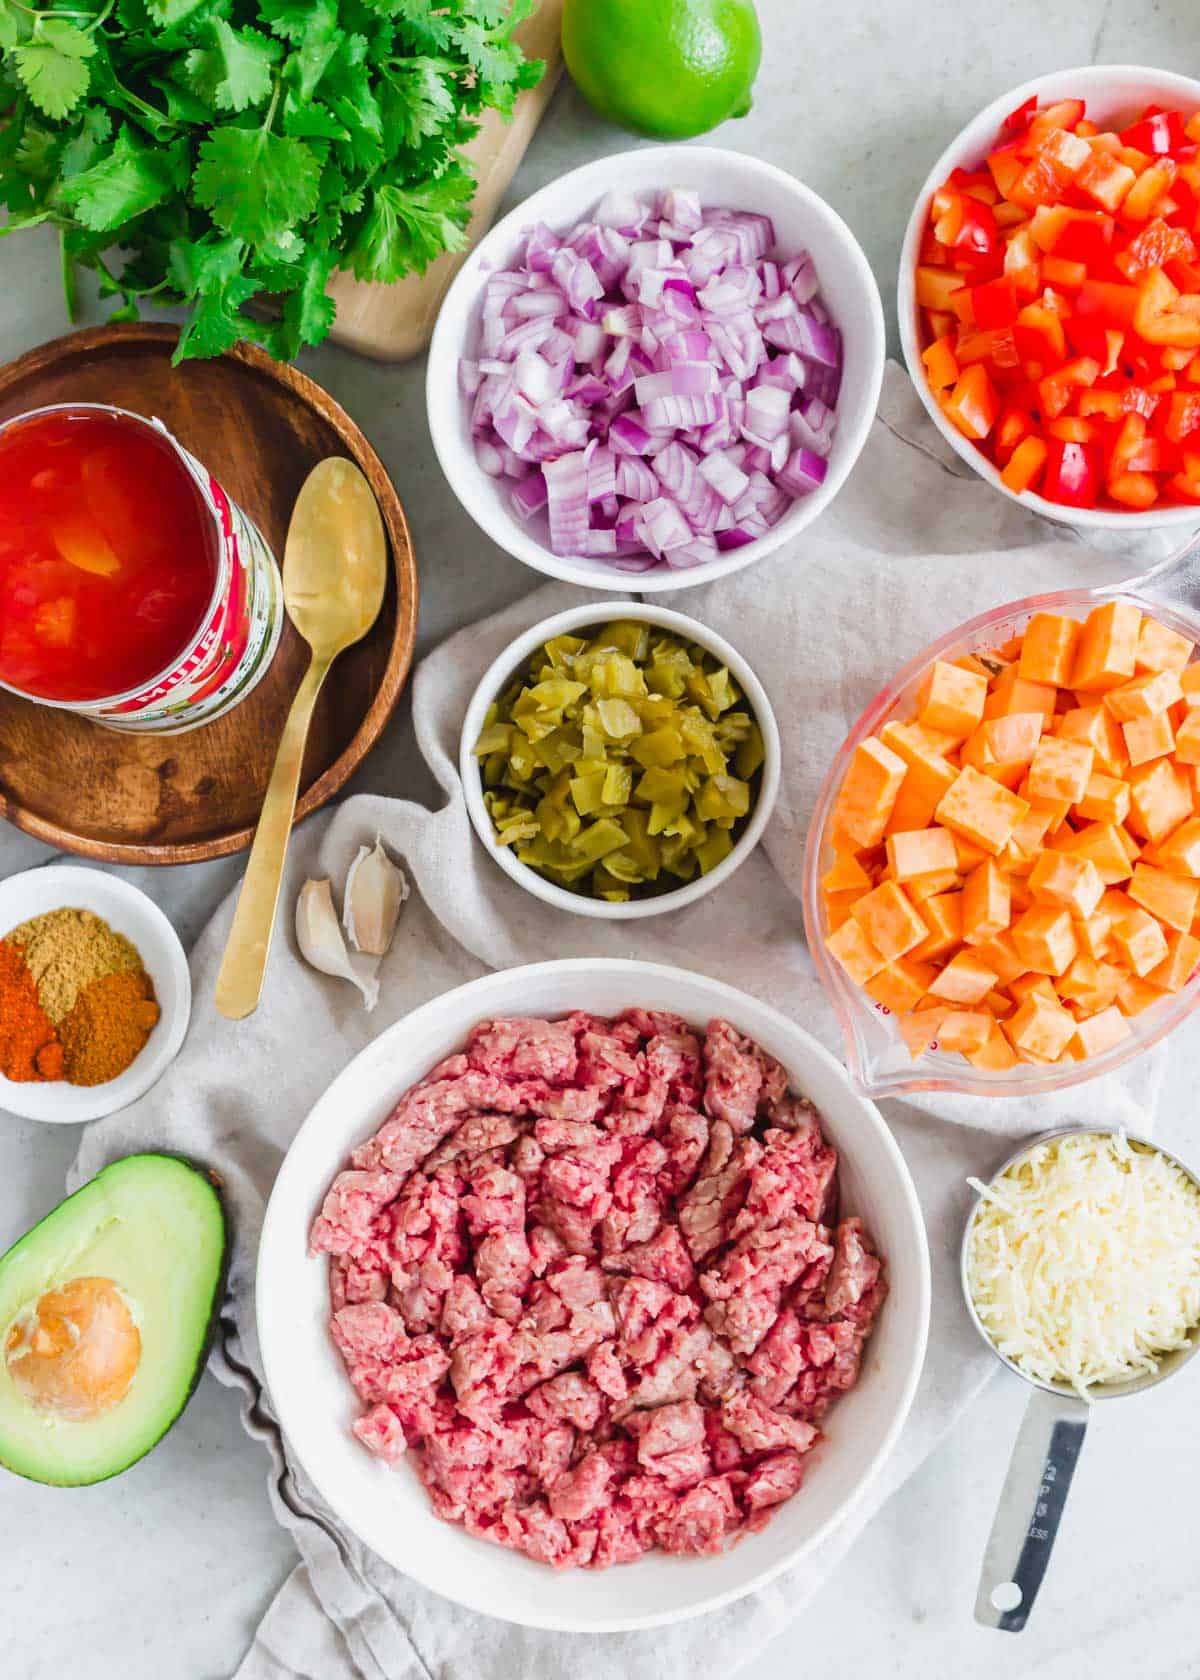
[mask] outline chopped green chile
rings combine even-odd
[[[728,670],[700,646],[633,619],[599,625],[589,636],[557,636],[536,650],[490,708],[475,748],[495,837],[522,862],[559,886],[612,902],[658,895],[707,872],[728,856],[755,803],[764,754],[761,731]]]

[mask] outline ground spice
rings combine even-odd
[[[160,1014],[149,976],[140,968],[135,972],[110,972],[92,981],[81,989],[71,1010],[59,1025],[67,1080],[74,1085],[91,1086],[108,1082],[126,1069],[142,1049]]]
[[[27,920],[6,937],[23,947],[27,965],[36,983],[39,1002],[53,1024],[57,1027],[71,1011],[80,993],[91,983],[110,973],[136,973],[144,970],[139,953],[128,939],[114,931],[102,918],[83,908],[64,907]]]
[[[61,1078],[63,1069],[62,1049],[57,1041],[54,1026],[40,1002],[36,984],[19,945],[6,939],[0,941],[0,1073],[16,1083]]]

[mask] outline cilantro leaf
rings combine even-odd
[[[62,184],[59,196],[84,226],[96,232],[111,231],[141,215],[179,189],[181,165],[186,180],[186,156],[182,143],[166,148],[144,146],[135,142],[128,127],[123,127],[111,149],[90,166]]]
[[[48,116],[57,120],[65,117],[88,91],[90,72],[86,61],[95,54],[96,46],[92,38],[69,22],[49,17],[39,20],[34,33],[26,42],[13,48],[12,55],[18,77],[36,106]]]
[[[240,314],[240,307],[256,294],[259,285],[254,278],[244,275],[232,276],[223,286],[205,292],[194,309],[172,357],[173,365],[192,357],[206,358],[221,355],[248,335],[251,323]]]
[[[298,43],[315,29],[331,31],[337,27],[337,8],[335,0],[259,0],[258,11],[275,34]]]
[[[186,73],[193,91],[212,107],[239,112],[263,103],[269,98],[272,87],[272,68],[282,51],[279,43],[253,29],[234,30],[224,19],[215,19],[207,27],[211,45],[188,52],[185,62]]]
[[[10,53],[20,44],[28,39],[32,31],[33,21],[27,12],[20,10],[8,0],[0,0],[0,52]]]
[[[423,138],[434,135],[455,113],[455,100],[436,63],[428,59],[420,59],[388,69],[380,95],[380,109],[385,132],[398,137],[405,146],[415,146]]]
[[[192,188],[197,201],[210,211],[218,226],[252,244],[261,244],[280,236],[312,213],[318,198],[320,170],[316,157],[303,140],[275,135],[265,128],[256,130],[225,126],[215,129],[199,149],[199,159],[192,177]]]
[[[372,188],[366,217],[347,255],[356,277],[389,283],[414,270],[420,274],[444,251],[457,251],[466,247],[466,227],[475,182],[460,167],[439,178],[406,186],[390,182]]]
[[[424,52],[439,52],[450,47],[452,40],[450,20],[438,0],[376,0],[376,10],[399,23],[410,40]]]
[[[241,272],[245,247],[239,238],[208,235],[198,242],[182,237],[173,241],[169,249],[168,276],[176,290],[185,298],[194,294],[201,296],[224,289],[233,278]]]

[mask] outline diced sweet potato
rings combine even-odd
[[[1018,667],[1020,678],[1044,685],[1067,686],[1071,680],[1082,627],[1078,620],[1048,613],[1036,613],[1031,618],[1025,632]]]
[[[1181,671],[1187,666],[1194,646],[1187,638],[1163,625],[1153,618],[1145,615],[1140,628],[1136,660],[1138,668],[1150,671],[1172,670]]]
[[[893,833],[886,840],[888,862],[895,879],[900,882],[939,871],[948,871],[953,875],[957,873],[953,839],[949,832],[943,828],[933,827],[919,830]]]
[[[932,964],[915,962],[908,958],[902,958],[888,965],[866,983],[865,990],[876,1001],[894,1013],[901,1014],[911,1011],[927,992],[937,972]]]
[[[1074,855],[1089,858],[1096,866],[1105,884],[1112,885],[1128,878],[1132,871],[1132,863],[1122,837],[1122,831],[1118,825],[1094,823],[1064,838],[1063,849]]]
[[[1029,791],[1040,798],[1074,804],[1083,796],[1093,770],[1095,754],[1091,746],[1083,742],[1051,737],[1042,739],[1035,751],[1029,770]]]
[[[888,817],[898,795],[906,772],[906,763],[877,738],[869,737],[856,748],[835,803],[832,818],[832,830],[835,840],[843,834],[860,850],[879,844],[883,839]]]
[[[836,853],[834,862],[822,878],[822,885],[826,892],[837,892],[858,889],[865,891],[870,890],[872,883],[871,877],[863,867],[859,859],[851,854]]]
[[[1158,760],[1132,770],[1129,778],[1131,805],[1128,823],[1133,832],[1157,844],[1193,814],[1192,787],[1184,771],[1166,760]]]
[[[906,893],[914,904],[919,904],[926,899],[949,892],[959,887],[960,883],[958,872],[952,869],[935,871],[908,879],[904,884]]]
[[[977,948],[977,955],[997,974],[999,986],[1006,987],[1026,970],[1026,965],[1017,950],[1010,931],[1006,930]]]
[[[1085,1015],[1095,1014],[1111,1005],[1115,1001],[1125,971],[1113,964],[1096,960],[1081,953],[1058,980],[1057,991],[1062,998],[1080,1004]]]
[[[885,837],[892,833],[926,828],[932,823],[938,801],[944,788],[940,786],[931,786],[922,779],[921,771],[909,768],[885,827]]]
[[[917,1059],[927,1051],[934,1042],[945,1016],[951,1012],[947,1005],[897,1018],[897,1025],[913,1060]]]
[[[1013,713],[1041,711],[1047,720],[1053,717],[1056,709],[1057,691],[1053,685],[1031,682],[1021,677],[1017,665],[1012,665],[994,683],[984,707],[984,718],[989,720]]]
[[[1102,703],[1069,709],[1060,719],[1058,732],[1061,739],[1076,740],[1093,747],[1096,757],[1096,766],[1112,775],[1122,774],[1128,766],[1128,756],[1119,724]]]
[[[1019,1055],[1043,1061],[1055,1062],[1064,1052],[1076,1033],[1077,1027],[1073,1016],[1055,1000],[1040,991],[1032,991],[1001,1028]]]
[[[1014,713],[989,721],[983,725],[983,736],[992,764],[1022,766],[1030,762],[1042,736],[1046,720],[1041,712]]]
[[[1035,903],[1013,925],[1011,930],[1015,946],[1028,969],[1053,976],[1064,973],[1077,954],[1077,942],[1069,911],[1054,904]]]
[[[1007,842],[1016,824],[1029,808],[1028,803],[971,767],[965,767],[940,801],[936,814],[938,821],[960,833],[968,840],[992,855],[998,854]]]
[[[1165,932],[1155,917],[1140,907],[1135,907],[1133,912],[1114,923],[1112,938],[1128,966],[1137,977],[1143,978],[1169,955]]]
[[[1125,978],[1118,994],[1117,1005],[1123,1015],[1131,1017],[1140,1014],[1157,1003],[1161,1003],[1167,994],[1147,981],[1133,974],[1129,974]]]
[[[896,882],[885,881],[858,900],[852,909],[852,915],[862,928],[873,947],[882,954],[886,962],[893,962],[923,942],[927,935],[925,922]]]
[[[918,907],[926,932],[924,939],[911,953],[914,960],[933,961],[943,958],[961,944],[961,891],[951,891],[925,899]]]
[[[973,1005],[981,1002],[997,983],[998,976],[985,965],[976,953],[964,949],[957,952],[927,987],[930,994],[954,1004]]]
[[[944,732],[932,730],[921,723],[903,723],[893,720],[886,724],[880,734],[880,739],[908,765],[916,767],[935,766],[939,759],[943,759],[957,744],[956,738]]]
[[[1174,733],[1169,715],[1163,711],[1147,717],[1137,718],[1121,725],[1131,766],[1137,767],[1170,754],[1175,746]]]
[[[1157,857],[1160,864],[1173,872],[1195,878],[1200,878],[1200,818],[1192,817],[1185,821],[1157,846]]]
[[[885,966],[886,959],[873,945],[859,922],[852,915],[839,927],[825,938],[826,947],[853,981],[863,986]]]
[[[1189,933],[1173,932],[1167,935],[1168,956],[1145,977],[1150,983],[1170,992],[1176,992],[1186,985],[1200,964],[1200,940]]]
[[[1083,798],[1076,803],[1075,811],[1078,816],[1087,820],[1118,825],[1123,823],[1128,815],[1130,804],[1130,791],[1126,782],[1121,778],[1094,771],[1087,785]]]
[[[957,1051],[967,1054],[980,1050],[988,1041],[995,1024],[994,1019],[988,1012],[976,1011],[951,1010],[942,1018],[937,1037],[938,1048],[948,1051]]]
[[[853,905],[862,894],[862,889],[853,889],[842,892],[823,893],[823,904],[829,931],[833,932],[842,926],[850,915]]]
[[[1140,611],[1129,602],[1113,601],[1094,609],[1085,622],[1079,642],[1070,686],[1077,691],[1088,692],[1112,688],[1134,676],[1142,619]]]
[[[1058,994],[1053,980],[1045,974],[1023,973],[1010,983],[1008,989],[1015,1004],[1020,1004],[1033,992],[1038,992],[1056,1001]]]
[[[1161,922],[1183,933],[1189,932],[1196,917],[1198,900],[1200,896],[1200,881],[1183,877],[1140,862],[1135,865],[1131,882],[1127,890],[1129,897]]]
[[[1194,707],[1188,710],[1175,732],[1175,757],[1177,762],[1190,765],[1200,764],[1200,707]]]
[[[1177,672],[1171,669],[1137,676],[1106,693],[1104,703],[1115,718],[1122,723],[1150,717],[1157,713],[1164,712],[1184,697]]]
[[[1093,1057],[1101,1054],[1129,1036],[1131,1031],[1125,1018],[1117,1006],[1113,1005],[1080,1022],[1076,1030],[1076,1040],[1083,1057]]]
[[[962,928],[964,944],[976,946],[981,945],[1007,929],[1011,918],[1011,890],[1009,879],[991,858],[986,858],[967,878],[963,885]]]
[[[1096,865],[1091,859],[1076,853],[1063,853],[1047,850],[1040,855],[1029,877],[1029,888],[1035,898],[1068,908],[1079,919],[1085,919],[1092,915],[1103,896],[1105,884]]]
[[[999,1023],[995,1023],[986,1042],[978,1049],[967,1053],[967,1058],[974,1067],[983,1070],[1001,1072],[1006,1071],[1017,1065],[1018,1058],[1004,1034]]]
[[[918,721],[926,728],[946,734],[956,740],[962,739],[972,731],[981,720],[988,689],[986,677],[942,661],[936,661],[919,697]]]
[[[1096,960],[1103,958],[1108,950],[1112,927],[1112,916],[1101,907],[1093,915],[1083,920],[1075,920],[1075,931],[1078,945],[1081,952]]]

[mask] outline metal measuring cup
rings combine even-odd
[[[985,1197],[976,1194],[966,1221],[960,1253],[960,1277],[967,1310],[976,1329],[995,1357],[1032,1389],[1017,1437],[985,1551],[974,1612],[979,1624],[1010,1632],[1023,1631],[1045,1574],[1090,1419],[1091,1403],[1136,1394],[1174,1375],[1198,1351],[1200,1333],[1187,1346],[1161,1355],[1157,1370],[1117,1383],[1093,1385],[1086,1401],[1068,1384],[1034,1379],[999,1350],[977,1313],[969,1285],[968,1258],[974,1223]],[[1023,1144],[990,1177],[988,1187],[1041,1145],[1069,1135],[1112,1136],[1119,1128],[1098,1126],[1066,1126],[1047,1132]],[[1162,1156],[1179,1167],[1200,1190],[1200,1177],[1174,1153],[1149,1139],[1124,1131],[1129,1145]]]

